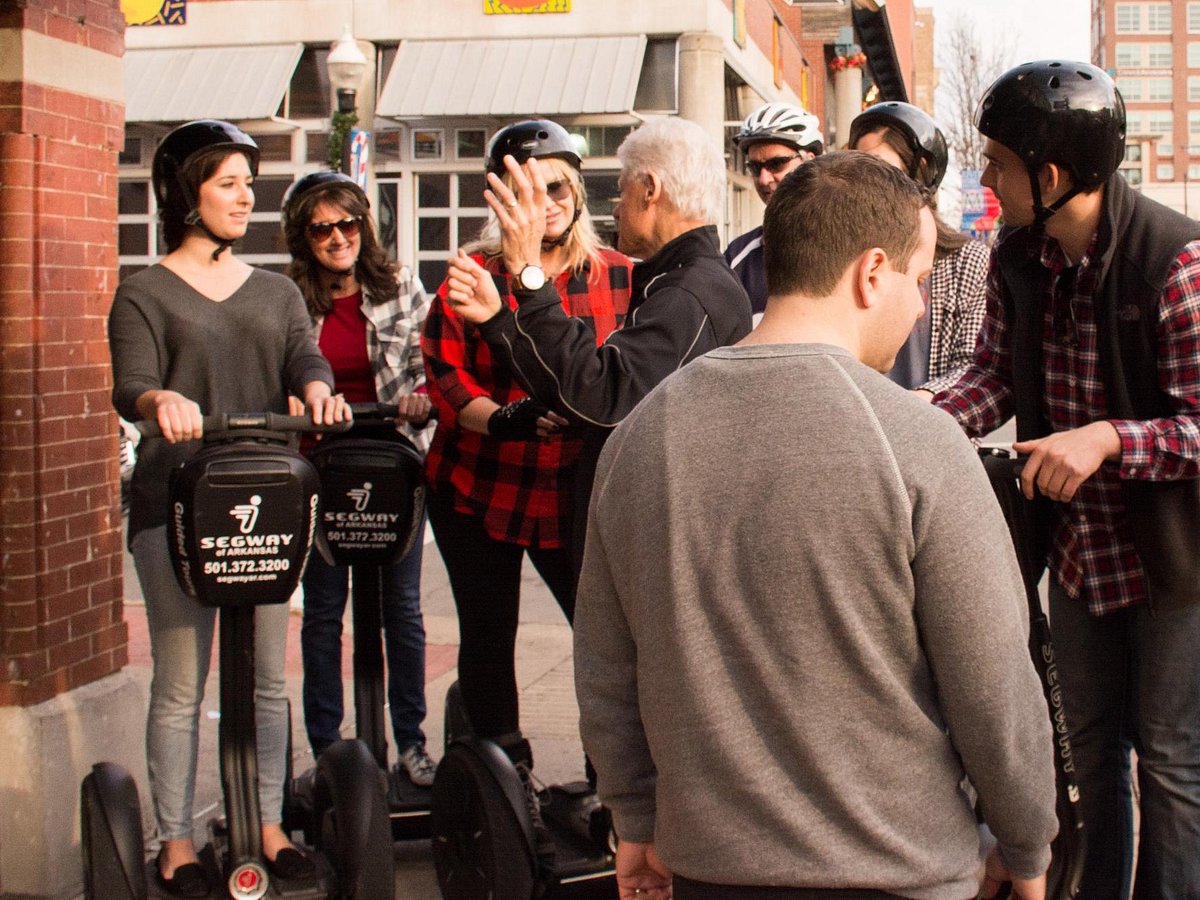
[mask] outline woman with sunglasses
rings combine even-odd
[[[282,226],[292,261],[288,271],[302,293],[318,335],[319,347],[332,365],[336,389],[350,402],[378,402],[398,405],[402,433],[423,452],[429,446],[425,426],[431,414],[419,339],[428,305],[420,280],[407,268],[392,263],[376,238],[366,194],[351,177],[325,170],[302,177],[289,190],[283,201]],[[435,767],[427,752],[421,726],[425,716],[425,635],[420,606],[420,579],[424,541],[420,540],[400,562],[367,572],[355,568],[355,583],[382,575],[382,614],[386,653],[388,703],[398,760],[393,770],[420,786],[432,785]],[[315,553],[310,556],[303,578],[304,606],[301,641],[304,670],[303,699],[306,731],[315,758],[340,737],[343,709],[341,649],[343,617],[349,589],[350,566],[331,566]]]
[[[533,764],[529,745],[520,732],[514,662],[522,559],[527,554],[570,622],[574,611],[570,486],[582,441],[561,431],[567,423],[525,394],[508,370],[495,368],[487,343],[449,304],[444,282],[426,320],[422,347],[438,424],[427,462],[430,521],[450,579],[460,623],[459,684],[474,732],[501,745],[524,775]],[[588,216],[579,155],[565,129],[549,120],[519,121],[497,133],[489,148],[487,170],[509,178],[502,160],[511,153],[519,162],[538,157],[547,173],[546,230],[539,260],[514,273],[504,267],[499,222],[491,215],[478,241],[464,249],[493,275],[501,296],[513,309],[517,305],[509,287],[515,279],[536,287],[547,281],[555,285],[567,313],[590,321],[598,344],[622,323],[629,302],[631,263],[626,257],[601,245]]]
[[[887,376],[902,386],[934,393],[955,383],[971,361],[985,314],[986,279],[989,257],[989,248],[949,227],[936,214],[936,194],[949,162],[946,140],[934,120],[920,108],[904,102],[890,101],[871,106],[851,121],[849,148],[873,155],[903,171],[930,195],[938,231],[934,268],[925,286],[928,314],[920,318]]]
[[[253,183],[260,152],[250,137],[226,121],[202,120],[181,125],[166,136],[155,152],[151,176],[168,253],[161,262],[125,279],[117,289],[108,324],[114,373],[113,404],[124,419],[157,422],[163,437],[142,440],[131,484],[129,544],[146,605],[153,662],[146,740],[148,769],[161,846],[154,869],[162,890],[177,897],[208,897],[211,886],[192,843],[199,712],[208,672],[216,610],[201,606],[178,586],[168,550],[168,475],[199,450],[204,414],[250,411],[287,412],[289,392],[301,398],[316,423],[348,420],[348,406],[332,393],[333,373],[315,344],[301,295],[287,278],[249,266],[232,255],[231,245],[246,233],[254,203]],[[287,603],[255,608],[255,703],[257,719],[257,762],[263,855],[272,874],[283,879],[312,877],[313,863],[292,846],[280,825],[289,730],[284,668],[288,617]]]

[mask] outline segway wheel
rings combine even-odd
[[[343,740],[332,745],[319,758],[313,784],[314,845],[327,856],[336,874],[337,886],[336,897],[340,900],[392,900],[394,893],[394,856],[388,807],[386,778],[366,745],[358,740]]]
[[[128,772],[113,763],[98,763],[84,779],[81,786],[81,833],[84,891],[87,900],[146,900],[148,892],[146,874],[140,804],[136,785]]]
[[[523,812],[515,807],[511,788],[507,791],[501,781],[503,776],[480,755],[479,748],[459,740],[449,747],[438,767],[432,791],[431,826],[432,848],[437,879],[444,900],[524,900],[533,896],[536,880],[533,852],[523,824]]]

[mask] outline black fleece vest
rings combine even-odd
[[[1200,238],[1200,224],[1146,198],[1131,189],[1120,175],[1114,175],[1105,186],[1098,244],[1100,273],[1093,298],[1100,370],[1110,418],[1143,420],[1174,415],[1175,411],[1158,385],[1156,325],[1160,298],[1172,265],[1186,244]],[[1121,485],[1129,526],[1147,577],[1152,605],[1162,607],[1200,601],[1200,480],[1162,482],[1123,480]],[[1005,236],[996,251],[1001,277],[1001,298],[1012,335],[1013,388],[1019,441],[1042,437],[1052,430],[1044,414],[1044,372],[1041,338],[1051,272],[1039,262],[1040,239],[1022,227]],[[1043,502],[1040,517],[1043,546],[1049,541],[1050,505]]]

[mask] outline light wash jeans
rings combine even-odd
[[[132,555],[146,605],[153,665],[146,739],[147,762],[160,839],[166,840],[190,837],[193,832],[193,805],[198,748],[199,711],[207,678],[217,610],[201,606],[178,586],[169,556],[165,526],[141,531],[131,540]],[[289,604],[258,606],[255,618],[255,666],[259,799],[263,823],[272,824],[281,821],[288,721],[284,668]]]

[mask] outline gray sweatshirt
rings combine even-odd
[[[716,349],[661,383],[613,433],[599,463],[574,626],[576,679],[584,744],[599,773],[599,790],[623,839],[655,842],[665,864],[685,877],[721,884],[880,889],[910,897],[961,900],[977,890],[978,842],[973,809],[960,784],[970,776],[1007,862],[1019,877],[1042,873],[1057,829],[1050,721],[1029,652],[1027,605],[1006,526],[977,456],[953,420],[834,347],[819,344]]]
[[[236,292],[219,303],[201,295],[167,268],[157,264],[126,279],[118,287],[109,318],[109,337],[114,373],[113,401],[118,413],[132,422],[140,418],[135,403],[146,390],[172,390],[198,403],[204,415],[232,412],[286,412],[288,391],[302,397],[305,384],[318,379],[333,385],[332,370],[316,345],[302,296],[290,278],[256,269]],[[199,441],[170,445],[160,438],[142,440],[131,487],[130,539],[141,529],[167,523],[167,482],[170,469],[181,464],[201,446]]]

